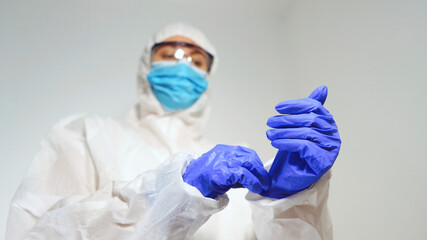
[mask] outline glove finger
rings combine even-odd
[[[263,164],[255,150],[246,147],[240,146],[235,146],[235,147],[231,153],[226,156],[228,166],[230,167],[243,166],[244,163],[249,162],[255,162],[254,165],[259,166],[259,169],[260,168],[264,169]]]
[[[270,176],[264,167],[264,166],[260,160],[259,161],[247,161],[242,164],[242,167],[246,169],[250,172],[258,179],[262,186],[263,190],[268,190],[268,189],[271,185],[271,178]]]
[[[235,178],[237,178],[239,183],[249,190],[250,191],[254,193],[260,193],[265,189],[267,190],[269,186],[265,186],[259,179],[248,170],[245,168],[240,168],[238,172],[235,173]]]
[[[211,174],[210,180],[212,184],[213,187],[214,185],[214,191],[218,192],[222,192],[224,193],[230,189],[233,186],[237,184],[239,179],[236,177],[236,173],[242,168],[240,166],[232,167],[229,166],[226,161],[222,161],[218,163],[217,163],[213,170]]]
[[[266,132],[268,140],[272,141],[280,139],[295,139],[308,140],[315,143],[322,145],[322,144],[327,145],[334,142],[338,140],[333,134],[329,135],[318,132],[315,128],[310,128],[302,127],[300,128],[290,128],[274,129],[270,129]]]
[[[252,154],[256,154],[256,151],[250,148],[245,147],[243,146],[237,145],[235,150],[238,151],[239,151]]]
[[[325,86],[321,86],[317,88],[309,95],[308,99],[309,98],[314,99],[318,101],[323,105],[326,100],[328,93],[328,88]]]
[[[272,140],[272,144],[275,147],[281,150],[284,150],[292,152],[297,152],[300,150],[295,150],[289,149],[289,144],[293,144],[292,143],[284,141],[279,141],[282,140],[295,140],[304,141],[299,144],[307,144],[312,143],[316,145],[316,148],[320,148],[327,151],[331,151],[340,147],[341,143],[339,136],[338,137],[334,135],[330,136],[326,135],[320,136],[322,135],[316,135],[320,138],[314,139],[316,140],[311,139],[297,138],[279,138]]]
[[[267,122],[267,126],[274,128],[284,128],[307,127],[314,127],[326,130],[332,131],[336,128],[334,124],[333,125],[334,121],[331,115],[320,115],[313,113],[309,113],[307,114],[285,115],[281,115],[270,117]]]
[[[240,159],[242,163],[243,162],[246,162],[248,158],[249,156],[251,160],[258,162],[258,164],[262,166],[263,164],[255,150],[245,147],[241,146],[237,146],[237,148],[234,155],[236,159]]]
[[[225,164],[227,165],[229,169],[244,168],[251,172],[255,176],[258,178],[262,185],[264,190],[268,189],[271,184],[271,180],[270,176],[267,171],[266,171],[262,162],[259,158],[255,151],[251,150],[249,155],[248,153],[242,153],[236,152],[232,155],[230,155]]]
[[[306,140],[294,139],[279,139],[279,140],[272,141],[273,148],[274,147],[284,151],[293,152],[298,152],[299,156],[305,161],[316,174],[323,172],[331,167],[336,157],[329,156],[327,150],[323,149],[316,144],[312,142]]]
[[[314,112],[322,115],[326,115],[330,114],[328,110],[322,106],[321,102],[320,102],[314,99],[308,98],[301,98],[303,99],[291,100],[285,101],[278,104],[275,106],[276,111],[282,114],[298,114]]]

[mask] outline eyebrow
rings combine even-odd
[[[202,55],[203,56],[207,57],[209,60],[209,56],[204,52],[199,49],[195,49],[191,52],[189,53],[191,54],[198,53]]]

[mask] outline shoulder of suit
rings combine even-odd
[[[92,114],[74,114],[64,118],[59,121],[53,126],[51,134],[56,134],[65,135],[71,137],[86,137],[97,132],[101,132],[105,133],[110,132],[132,132],[132,131],[130,126],[121,121],[115,120],[109,117],[102,117],[98,115]]]

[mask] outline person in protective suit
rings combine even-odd
[[[124,121],[120,122],[91,115],[74,115],[66,118],[55,125],[47,138],[42,141],[40,150],[33,161],[11,204],[6,239],[332,239],[332,227],[327,207],[330,169],[338,154],[340,146],[338,131],[332,116],[323,106],[327,93],[327,87],[319,87],[307,98],[282,102],[275,108],[280,114],[269,119],[267,136],[279,151],[275,158],[264,166],[254,150],[240,146],[214,145],[204,139],[202,132],[209,113],[210,78],[217,64],[217,56],[214,48],[200,31],[188,25],[180,23],[167,26],[155,33],[146,46],[140,61],[138,77],[139,102]]]

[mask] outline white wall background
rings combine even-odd
[[[338,124],[343,142],[342,150],[335,166],[329,201],[336,239],[426,239],[425,218],[427,211],[427,153],[426,142],[427,128],[424,122],[427,116],[425,93],[427,89],[427,0],[336,0],[202,1],[190,0],[116,1],[108,0],[63,2],[50,0],[23,1],[0,0],[0,236],[4,236],[9,203],[37,149],[40,141],[54,123],[65,116],[77,112],[86,112],[119,118],[127,112],[136,101],[136,75],[138,58],[145,41],[152,32],[167,23],[178,20],[190,23],[204,30],[216,46],[220,55],[220,65],[216,74],[212,79],[214,91],[212,117],[206,134],[219,143],[247,143],[258,151],[263,160],[273,157],[275,152],[265,137],[266,119],[274,114],[274,105],[283,100],[305,97],[318,85],[328,85],[329,95],[326,106],[333,113]]]

